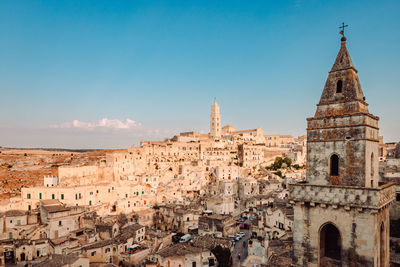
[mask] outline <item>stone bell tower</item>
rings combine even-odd
[[[392,183],[383,184],[378,182],[378,122],[379,118],[369,113],[367,104],[355,69],[346,46],[346,40],[342,30],[341,47],[328,77],[314,116],[307,119],[307,163],[306,182],[290,185],[291,201],[294,207],[294,266],[369,266],[384,267],[389,266],[389,206],[394,198],[394,187]]]
[[[216,99],[214,99],[214,102],[211,108],[210,121],[210,135],[214,137],[220,137],[221,135],[221,127],[220,123],[221,118],[220,113],[220,109],[218,104],[216,101]]]

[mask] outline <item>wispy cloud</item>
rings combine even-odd
[[[141,123],[135,121],[128,118],[124,121],[123,121],[116,119],[110,119],[104,118],[96,122],[86,122],[78,120],[74,120],[71,122],[66,122],[59,124],[57,124],[49,125],[50,128],[61,129],[77,129],[90,130],[103,129],[120,130],[124,130],[136,128],[141,127]]]
[[[76,120],[49,125],[34,127],[6,126],[0,125],[0,146],[9,147],[24,147],[79,148],[129,148],[132,144],[139,145],[142,140],[162,140],[175,135],[182,131],[187,131],[191,129],[171,128],[161,128],[143,124],[128,118],[124,120],[104,118],[98,121],[90,121]]]

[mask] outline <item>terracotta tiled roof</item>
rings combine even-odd
[[[4,213],[5,215],[5,216],[9,217],[16,216],[22,216],[27,214],[27,212],[22,210],[9,210]]]
[[[78,260],[80,256],[76,255],[67,255],[53,254],[51,257],[46,260],[42,262],[31,265],[34,267],[46,267],[50,266],[55,267],[62,267],[66,265],[70,266],[72,264]]]
[[[47,212],[52,213],[59,212],[68,211],[71,209],[62,205],[55,205],[53,206],[42,206]]]

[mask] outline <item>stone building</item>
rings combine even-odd
[[[240,164],[244,167],[251,167],[256,166],[264,161],[264,146],[262,145],[254,145],[242,144],[238,146],[238,156]]]
[[[145,265],[148,266],[161,266],[166,267],[179,266],[183,267],[190,266],[201,266],[205,267],[212,266],[217,266],[217,261],[215,256],[209,249],[201,247],[195,246],[189,243],[179,243],[174,245],[163,248],[156,253],[149,256],[150,262]]]
[[[294,206],[294,266],[389,266],[389,207],[394,197],[394,187],[392,183],[378,183],[378,118],[370,113],[359,80],[346,46],[346,37],[341,38],[341,47],[334,64],[329,74],[314,117],[308,118],[307,139],[307,181],[291,185],[291,199]]]
[[[210,135],[214,137],[220,137],[221,135],[221,123],[220,118],[221,120],[220,114],[220,110],[218,105],[216,101],[216,99],[214,99],[214,103],[211,108],[210,121]]]
[[[49,266],[58,267],[76,267],[89,267],[89,259],[80,255],[73,254],[69,255],[54,254],[49,258],[47,260],[31,265],[34,267],[45,267]]]
[[[265,135],[265,142],[267,147],[287,147],[291,144],[295,143],[296,141],[294,137],[290,135]]]
[[[236,141],[242,142],[246,143],[249,142],[257,144],[265,144],[265,138],[263,134],[263,131],[261,127],[256,128],[258,129],[252,129],[236,131],[231,132],[232,138]]]
[[[47,238],[54,239],[65,236],[69,235],[70,232],[77,230],[81,227],[81,218],[85,214],[85,210],[82,206],[67,207],[57,200],[42,200],[40,204],[40,219],[42,224],[46,225],[46,234]]]
[[[237,225],[235,220],[233,216],[227,215],[214,214],[209,216],[200,216],[198,224],[198,231],[199,235],[205,235],[210,234],[217,237],[226,237],[230,235],[236,234],[239,230],[239,226]]]
[[[98,180],[98,166],[60,166],[58,169],[58,182],[63,185],[89,185],[97,182]]]

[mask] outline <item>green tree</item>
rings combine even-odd
[[[281,168],[282,166],[282,158],[280,157],[276,157],[276,158],[273,164],[272,163],[272,168],[273,170],[277,170]]]
[[[289,157],[285,157],[283,160],[284,163],[286,163],[287,167],[290,167],[292,163],[292,161]]]

